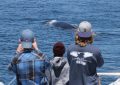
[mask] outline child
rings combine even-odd
[[[57,42],[53,47],[54,58],[51,60],[51,78],[52,76],[51,81],[52,85],[68,85],[69,77],[69,65],[66,58],[64,57],[63,56],[65,52],[65,47],[63,43],[61,42]]]

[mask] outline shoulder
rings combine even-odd
[[[19,62],[18,61],[20,57],[22,54],[23,53],[16,52],[13,58],[12,59],[11,63],[15,64]]]
[[[91,48],[88,49],[92,49],[89,51],[92,52],[94,56],[94,57],[98,58],[99,61],[102,57],[102,54],[100,49],[96,47],[91,45]]]
[[[67,57],[63,57],[63,60],[66,62],[68,62]]]
[[[69,70],[69,66],[70,68],[67,57],[63,57],[63,59],[65,63],[65,67],[68,71]]]
[[[99,48],[95,46],[91,45],[86,46],[89,48],[87,49],[89,49],[95,53],[100,53],[101,52]]]
[[[63,57],[63,61],[67,63],[65,64],[68,64],[68,60],[67,57]]]
[[[30,53],[35,56],[36,56],[37,59],[45,59],[45,54],[41,52],[38,52],[34,51]]]
[[[70,50],[77,48],[78,46],[74,44],[72,44],[68,46],[67,51]]]

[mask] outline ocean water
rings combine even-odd
[[[63,41],[66,47],[73,43],[74,43],[74,29],[63,29],[55,27],[51,27],[43,24],[44,21],[47,20],[54,19],[72,24],[79,24],[81,21],[86,20],[92,23],[93,27],[93,31],[97,32],[96,33],[95,40],[93,44],[98,47],[99,47],[101,51],[104,58],[105,62],[104,66],[97,71],[101,72],[120,72],[120,50],[119,52],[120,46],[120,4],[119,6],[120,2],[119,0],[68,0],[0,0],[0,80],[1,80],[7,84],[14,76],[14,74],[9,72],[7,68],[7,66],[10,62],[11,58],[13,57],[18,44],[19,35],[22,30],[28,28],[32,30],[35,32],[38,44],[41,51],[45,53],[49,58],[53,55],[52,52],[52,48],[54,43],[58,41]],[[118,78],[118,76],[101,76],[102,84],[103,85],[107,85]]]

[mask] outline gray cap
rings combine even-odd
[[[32,48],[32,44],[34,41],[34,33],[29,29],[25,29],[27,30],[23,30],[21,34],[21,38],[19,39],[21,39],[21,43],[23,48]]]
[[[92,30],[92,26],[90,22],[86,21],[82,21],[79,25],[78,31],[83,32],[91,32]]]
[[[88,37],[92,36],[93,32],[92,31],[92,27],[91,23],[88,22],[88,21],[84,21],[80,23],[79,26],[78,31],[78,35],[81,37]]]

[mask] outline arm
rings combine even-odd
[[[100,51],[98,51],[96,55],[97,63],[97,67],[101,67],[104,63],[104,60],[102,56]]]
[[[69,65],[70,65],[71,61],[71,57],[69,49],[67,51],[67,57]]]
[[[50,61],[45,57],[48,57],[44,55],[43,58],[44,56],[44,63],[45,75],[47,80],[47,84],[48,83],[51,85],[51,68]]]
[[[16,73],[16,64],[18,63],[18,59],[21,54],[22,53],[18,53],[18,51],[12,59],[11,62],[8,66],[8,68],[11,72],[12,71]]]
[[[51,85],[52,81],[51,74],[51,67],[50,67],[45,70],[45,74],[49,83],[49,85]]]
[[[11,71],[16,72],[16,64],[18,61],[19,56],[20,56],[24,49],[22,47],[21,40],[19,38],[19,43],[14,57],[12,58],[11,62],[8,66],[8,69]]]

